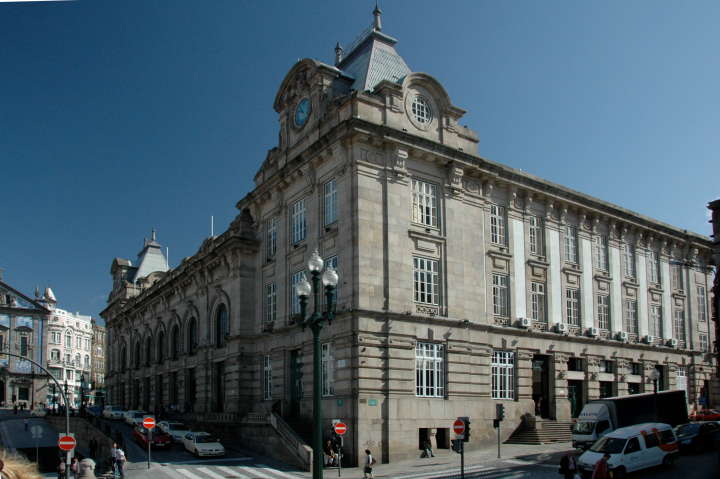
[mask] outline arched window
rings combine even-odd
[[[176,361],[179,357],[180,351],[180,330],[178,324],[173,327],[171,338],[171,349],[172,359]]]
[[[188,321],[187,330],[187,345],[186,349],[189,356],[191,356],[195,354],[198,343],[197,338],[197,320],[193,317]]]
[[[121,348],[120,357],[120,371],[125,371],[127,364],[127,355],[126,346],[122,344]]]
[[[135,344],[134,355],[133,360],[134,366],[136,369],[140,367],[141,361],[140,355],[141,349],[140,344],[140,340],[137,340]]]
[[[165,344],[165,336],[164,331],[158,331],[157,348],[157,361],[160,365],[164,362],[165,356],[164,358]]]
[[[150,336],[149,335],[146,339],[145,352],[145,364],[146,366],[150,366],[152,358],[152,341]]]
[[[226,338],[229,334],[229,327],[227,307],[221,303],[216,312],[215,321],[216,343],[216,347],[225,347]]]

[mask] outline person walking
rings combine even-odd
[[[425,439],[422,444],[423,452],[421,456],[422,457],[434,457],[434,454],[433,454],[431,441],[429,439]]]
[[[611,478],[607,462],[610,458],[610,454],[606,453],[599,461],[595,464],[592,476],[592,479],[609,479]]]
[[[560,465],[559,473],[563,475],[564,479],[574,479],[575,475],[577,472],[577,464],[576,459],[574,453],[569,452],[561,458]]]
[[[117,469],[119,473],[119,477],[124,478],[124,468],[126,461],[126,457],[124,451],[120,448],[118,448],[116,454],[116,459]]]
[[[57,469],[58,479],[66,479],[66,465],[64,459],[65,458],[60,458],[60,461],[57,467]]]
[[[69,478],[67,479],[77,479],[77,477],[79,473],[79,463],[77,457],[73,457],[71,461]]]
[[[374,479],[373,472],[373,466],[376,462],[375,458],[372,455],[370,450],[366,448],[365,452],[366,454],[364,470],[364,479]]]
[[[110,456],[112,470],[114,475],[117,465],[117,456],[118,446],[116,442],[114,442],[110,450]]]

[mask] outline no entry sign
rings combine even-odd
[[[145,417],[143,421],[143,426],[147,429],[152,429],[156,426],[155,421],[153,417]]]
[[[345,434],[347,431],[347,426],[345,423],[339,422],[335,424],[334,429],[335,433],[341,436]]]
[[[453,424],[453,430],[456,435],[460,436],[464,435],[466,426],[464,421],[460,419],[456,419]]]
[[[59,448],[65,451],[69,451],[73,450],[76,446],[76,440],[71,436],[67,435],[59,436],[58,445]]]

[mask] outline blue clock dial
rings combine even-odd
[[[310,102],[308,98],[305,98],[299,102],[295,110],[294,121],[296,126],[300,127],[304,126],[311,112],[311,106]]]

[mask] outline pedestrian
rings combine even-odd
[[[66,479],[66,466],[64,458],[61,457],[60,461],[57,467],[58,479]]]
[[[607,462],[611,458],[610,454],[605,453],[601,459],[595,464],[592,476],[592,479],[611,479]]]
[[[69,478],[67,479],[77,479],[77,477],[79,473],[79,465],[77,457],[73,457],[71,461]]]
[[[113,472],[115,472],[116,467],[117,463],[117,455],[118,447],[117,443],[114,442],[110,450],[110,455],[111,455],[110,459]]]
[[[336,456],[333,445],[331,440],[328,440],[325,446],[324,451],[326,458],[325,462],[325,466],[336,466]]]
[[[91,459],[87,458],[80,461],[80,471],[78,479],[97,479],[94,473],[95,467],[95,462]]]
[[[563,475],[564,479],[574,479],[575,475],[577,472],[577,464],[576,459],[574,453],[569,452],[561,458],[560,465],[559,473]]]
[[[434,457],[434,454],[433,454],[431,441],[429,439],[425,439],[422,444],[423,452],[420,457]]]
[[[370,450],[366,448],[365,452],[366,454],[364,470],[364,479],[374,479],[373,472],[373,466],[376,462],[375,458],[372,455]]]
[[[124,452],[122,449],[118,448],[116,454],[116,459],[117,469],[119,473],[119,477],[124,478],[124,468],[126,461],[126,457]]]

